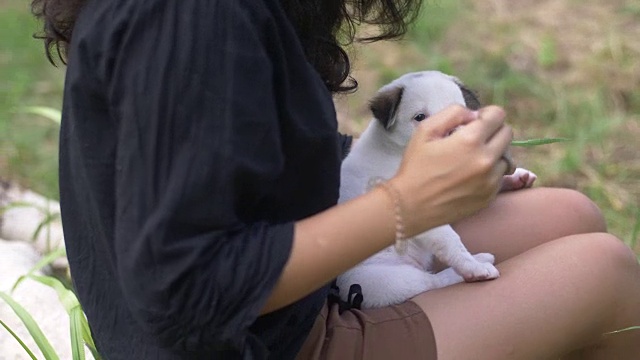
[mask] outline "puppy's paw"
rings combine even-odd
[[[487,263],[494,264],[495,262],[495,257],[493,254],[489,253],[479,253],[472,256],[478,261],[482,263]]]
[[[477,262],[468,263],[460,273],[466,282],[472,282],[495,279],[499,277],[499,272],[493,264],[496,258],[492,254],[486,253],[480,253],[473,256]]]
[[[531,187],[537,178],[536,174],[526,169],[521,168],[517,168],[513,174],[509,175],[505,175],[502,182],[501,191],[509,191],[518,190]]]

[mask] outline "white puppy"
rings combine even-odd
[[[399,167],[404,150],[417,124],[452,104],[460,104],[476,110],[481,106],[473,93],[462,85],[458,79],[436,71],[426,71],[407,74],[381,88],[369,105],[374,117],[342,165],[341,175],[340,202],[346,201],[367,192],[370,180],[377,177],[388,179],[394,176]],[[403,302],[422,292],[447,286],[464,281],[475,281],[493,279],[499,276],[498,270],[493,266],[494,255],[486,253],[471,255],[466,249],[457,233],[448,224],[428,231],[408,240],[406,253],[400,255],[393,246],[384,249],[337,278],[341,300],[351,301],[349,293],[354,284],[360,285],[363,297],[362,308],[380,307]],[[513,190],[532,186],[536,175],[523,169],[517,169],[513,175],[504,176],[503,190]],[[431,273],[434,258],[451,267],[438,273]]]

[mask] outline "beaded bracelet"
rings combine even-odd
[[[376,177],[369,182],[369,190],[378,187],[384,189],[391,199],[394,205],[395,225],[395,250],[400,254],[405,254],[407,250],[407,245],[405,233],[405,229],[402,214],[402,205],[400,193],[391,183],[382,178]]]

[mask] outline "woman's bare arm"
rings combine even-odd
[[[403,204],[403,217],[407,235],[411,236],[437,226],[457,220],[487,206],[497,193],[500,180],[506,165],[498,160],[512,138],[510,127],[504,125],[504,112],[496,106],[483,110],[479,116],[461,107],[452,107],[431,118],[430,122],[421,125],[408,146],[399,172],[391,181],[400,194]],[[377,189],[364,195],[296,223],[292,252],[278,283],[263,309],[263,313],[270,312],[293,302],[311,292],[368,257],[393,243],[395,236],[395,220],[393,199],[382,189]],[[476,120],[453,135],[445,138],[449,130],[463,124]],[[429,164],[430,171],[425,171],[423,164]]]

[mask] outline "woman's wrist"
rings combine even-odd
[[[402,212],[401,214],[403,225],[405,239],[411,238],[425,231],[447,223],[441,207],[435,206],[437,202],[438,194],[433,191],[431,187],[427,188],[423,188],[418,186],[406,175],[397,174],[387,182],[395,188],[398,194]]]
[[[362,196],[338,205],[313,216],[296,222],[292,251],[278,283],[264,308],[263,313],[272,311],[296,301],[377,252],[393,244],[395,240],[396,226],[393,203],[384,189],[375,188]]]
[[[395,248],[398,253],[403,254],[406,252],[406,238],[404,215],[404,201],[402,196],[396,187],[391,181],[387,181],[381,178],[375,178],[377,179],[372,179],[371,188],[378,187],[385,190],[393,205],[393,213],[395,221]]]

